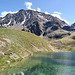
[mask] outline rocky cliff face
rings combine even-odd
[[[12,14],[8,13],[10,14],[8,14],[4,17],[0,17],[0,26],[3,27],[15,29],[21,30],[33,33],[39,36],[41,35],[45,36],[43,35],[47,35],[47,33],[52,33],[50,32],[55,31],[59,29],[65,29],[62,27],[67,26],[68,26],[68,24],[61,20],[57,18],[52,16],[53,15],[49,15],[44,13],[31,10],[22,10],[24,9],[20,10],[18,13]]]
[[[75,23],[71,25],[71,28],[75,30]]]

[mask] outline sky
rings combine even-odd
[[[30,9],[28,10],[32,10],[47,13],[45,14],[50,14],[54,16],[54,17],[58,17],[60,19],[64,21],[70,25],[74,23],[75,23],[75,14],[74,16],[75,12],[75,0],[0,0],[0,17],[2,17],[6,15],[8,13],[13,13],[11,14],[15,13],[19,12],[18,11],[22,9],[26,10]]]

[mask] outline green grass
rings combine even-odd
[[[32,60],[28,58],[24,60],[19,61],[21,62],[16,62],[10,65],[9,63],[7,67],[5,67],[5,66],[1,68],[0,69],[0,74],[7,75],[20,72],[21,71],[25,71],[23,70],[29,69],[35,66],[36,66],[36,65],[41,63],[41,61],[37,60]]]
[[[43,51],[41,52],[46,52],[47,51],[52,52],[52,51],[48,46],[48,45],[47,41],[46,41],[41,38],[40,37],[28,32],[25,32],[17,30],[12,29],[0,28],[0,65],[4,65],[8,63],[5,62],[10,61],[12,63],[16,61],[19,61],[24,58],[31,56],[31,54],[36,53],[34,52],[38,52],[38,50]],[[3,53],[5,54],[2,54]]]
[[[33,57],[44,57],[44,59],[49,58],[47,57],[51,57],[51,54],[50,56],[44,53],[51,52],[53,51],[48,47],[49,43],[55,48],[57,48],[57,50],[62,51],[60,50],[74,52],[75,50],[75,40],[73,36],[75,36],[75,34],[73,34],[69,36],[65,36],[64,38],[50,41],[48,42],[41,38],[40,37],[28,32],[25,32],[17,30],[2,28],[0,28],[0,52],[3,52],[1,53],[0,54],[0,74],[3,75],[7,75],[11,74],[12,75],[13,73],[17,73],[23,71],[25,74],[30,75],[55,75],[56,72],[59,71],[59,67],[56,66],[41,60],[36,60],[29,58],[33,52]],[[10,64],[7,64],[7,61],[10,61]],[[14,58],[13,54],[16,54]],[[61,66],[60,70],[62,68]],[[38,51],[39,50],[41,51]],[[2,54],[3,53],[5,54]]]
[[[75,34],[73,32],[72,34],[61,39],[54,40],[50,41],[50,44],[60,51],[73,52],[75,52],[75,39],[74,38]]]
[[[20,71],[21,72],[22,72],[27,75],[60,75],[58,74],[62,75],[60,74],[66,75],[65,71],[66,72],[67,70],[68,73],[66,74],[70,74],[69,73],[74,71],[75,70],[75,66],[72,66],[68,65],[70,66],[61,64],[54,63],[49,60],[50,57],[51,59],[51,55],[48,53],[38,53],[40,52],[37,53],[33,56],[32,57],[25,60],[23,60],[20,62],[14,62],[16,63],[9,65],[9,63],[7,68],[5,68],[5,67],[1,69],[0,70],[0,74],[3,75],[10,75],[8,74],[13,75],[15,72],[15,75],[21,75]],[[43,60],[42,58],[43,56]],[[38,58],[40,59],[37,59]]]

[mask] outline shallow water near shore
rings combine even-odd
[[[32,56],[34,57],[29,58],[29,60],[26,64],[25,62],[27,61],[23,61],[22,63],[18,63],[18,65],[16,65],[16,68],[14,67],[11,68],[10,66],[8,70],[7,69],[3,71],[3,72],[7,73],[4,75],[75,75],[75,52],[55,52],[53,53],[37,53],[39,54]],[[26,65],[30,66],[32,67],[26,67]],[[1,75],[3,75],[5,74],[1,72]]]

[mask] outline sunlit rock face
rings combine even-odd
[[[74,30],[75,25],[69,26],[66,22],[61,20],[56,17],[54,17],[51,15],[36,11],[30,10],[24,10],[22,9],[16,13],[12,14],[10,14],[10,13],[3,17],[0,17],[0,27],[11,28],[12,29],[16,29],[29,32],[33,33],[39,36],[42,35],[43,36],[47,36],[47,34],[49,34],[53,32],[59,30],[63,30],[61,29],[69,31],[74,31],[75,29]]]

